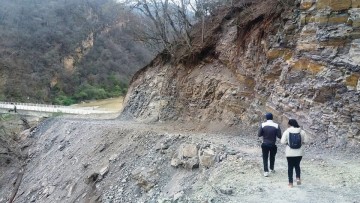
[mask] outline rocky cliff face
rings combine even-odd
[[[358,145],[360,138],[360,84],[359,80],[360,76],[360,0],[309,0],[295,1],[295,5],[289,5],[282,1],[266,0],[243,4],[237,3],[234,7],[222,10],[206,23],[207,29],[204,43],[199,42],[200,38],[195,29],[192,51],[179,50],[179,55],[166,62],[161,55],[134,76],[126,100],[122,116],[148,121],[167,121],[171,120],[195,122],[210,127],[226,127],[241,124],[256,124],[261,121],[265,111],[273,112],[277,121],[283,124],[284,129],[289,118],[296,118],[306,131],[324,144],[336,147]]]

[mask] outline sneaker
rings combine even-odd
[[[289,183],[288,186],[289,188],[293,188],[293,183]]]
[[[275,173],[275,170],[271,170],[271,168],[269,172],[271,173]]]
[[[297,185],[301,185],[301,181],[298,177],[296,181],[297,183]]]
[[[269,176],[269,172],[264,172],[264,177],[268,177]]]

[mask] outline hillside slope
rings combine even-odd
[[[68,105],[76,101],[95,99],[102,99],[106,97],[117,96],[125,93],[128,82],[134,73],[150,61],[153,54],[142,44],[134,41],[128,25],[128,18],[131,18],[131,13],[122,5],[111,0],[98,1],[94,0],[85,1],[81,0],[68,1],[64,0],[49,0],[24,1],[3,0],[0,7],[0,101],[64,104]]]
[[[265,0],[267,1],[240,1],[232,7],[221,9],[218,14],[207,20],[205,39],[201,44],[201,29],[194,30],[191,50],[180,48],[177,55],[169,59],[163,55],[158,56],[151,64],[137,72],[131,83],[126,99],[122,117],[146,121],[162,121],[197,122],[200,126],[214,128],[225,128],[240,124],[258,124],[263,118],[263,113],[269,111],[275,114],[275,119],[286,127],[286,123],[289,118],[296,118],[306,131],[316,137],[321,144],[333,147],[359,146],[360,134],[360,94],[359,37],[359,4],[357,0],[335,1],[321,0],[315,1],[309,0],[295,1],[294,5],[283,3],[287,1]]]

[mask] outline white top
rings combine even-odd
[[[304,154],[304,146],[303,144],[308,142],[308,138],[305,132],[306,131],[301,130],[301,128],[299,128],[289,127],[283,134],[281,139],[281,143],[283,144],[287,144],[285,152],[286,156],[286,157],[290,157],[303,156]],[[294,149],[290,148],[288,144],[289,140],[289,133],[300,133],[302,142],[302,146],[298,149]]]

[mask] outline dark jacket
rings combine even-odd
[[[258,134],[259,137],[263,137],[263,144],[266,145],[271,146],[275,146],[276,141],[276,137],[279,137],[277,138],[281,139],[281,130],[279,125],[271,120],[267,120],[267,121],[261,124]]]

